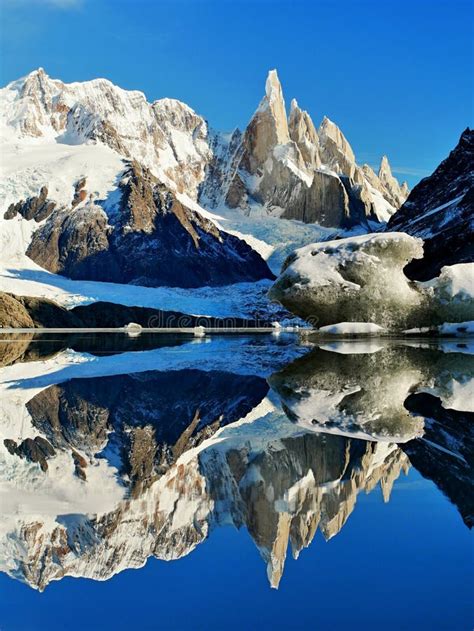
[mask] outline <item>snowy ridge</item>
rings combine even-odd
[[[0,217],[11,204],[38,194],[41,187],[48,186],[48,199],[64,207],[72,202],[76,182],[85,176],[87,198],[106,206],[114,203],[114,193],[124,167],[123,159],[137,160],[178,195],[179,199],[224,230],[244,240],[262,255],[276,272],[289,251],[325,232],[317,224],[275,219],[285,214],[286,208],[274,209],[261,202],[251,204],[255,210],[244,213],[237,209],[230,209],[225,201],[226,191],[236,175],[236,157],[242,150],[243,135],[237,130],[228,135],[210,131],[205,120],[179,100],[164,98],[149,104],[142,92],[124,90],[103,79],[67,84],[51,78],[40,68],[0,90],[0,126],[2,141],[2,183],[0,187]],[[297,145],[290,138],[281,87],[275,70],[269,74],[263,104],[268,105],[275,122],[276,143],[273,147],[273,159],[293,174],[293,186],[311,187],[313,172],[300,160]],[[382,208],[381,215],[386,220],[388,203],[380,201],[379,191],[374,198],[374,207]],[[314,168],[322,173],[337,173],[318,161]],[[330,136],[339,142],[343,136],[332,123]],[[246,180],[256,179],[251,190],[257,190],[259,177],[247,173]],[[342,150],[351,153],[344,138]],[[205,210],[210,205],[217,209],[216,214]]]

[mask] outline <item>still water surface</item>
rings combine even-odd
[[[144,334],[137,338],[107,334],[0,337],[0,629],[290,629],[472,629],[473,547],[474,356],[464,341],[424,342],[385,341],[302,344],[296,335],[220,336],[203,339]]]

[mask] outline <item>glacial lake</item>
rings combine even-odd
[[[0,630],[47,629],[427,629],[466,630],[472,628],[474,583],[472,525],[474,517],[474,354],[469,340],[391,340],[302,342],[296,334],[193,336],[97,334],[0,335]]]

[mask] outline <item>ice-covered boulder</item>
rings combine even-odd
[[[404,273],[404,268],[408,262],[423,255],[423,240],[403,233],[377,233],[309,245],[297,250],[286,261],[280,276],[270,290],[269,296],[317,327],[343,322],[370,322],[391,330],[405,329],[412,326],[425,326],[436,325],[446,322],[460,322],[474,319],[473,287],[474,263],[443,268],[440,277],[425,283],[411,282]]]

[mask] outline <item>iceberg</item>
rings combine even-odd
[[[468,263],[444,267],[439,277],[426,282],[411,281],[404,273],[405,266],[412,260],[423,257],[423,240],[403,233],[393,232],[389,233],[376,233],[308,245],[295,251],[285,262],[281,273],[269,292],[269,297],[304,319],[314,326],[321,327],[343,322],[368,322],[392,331],[398,331],[417,326],[434,326],[449,322],[462,322],[474,319],[474,263]]]

